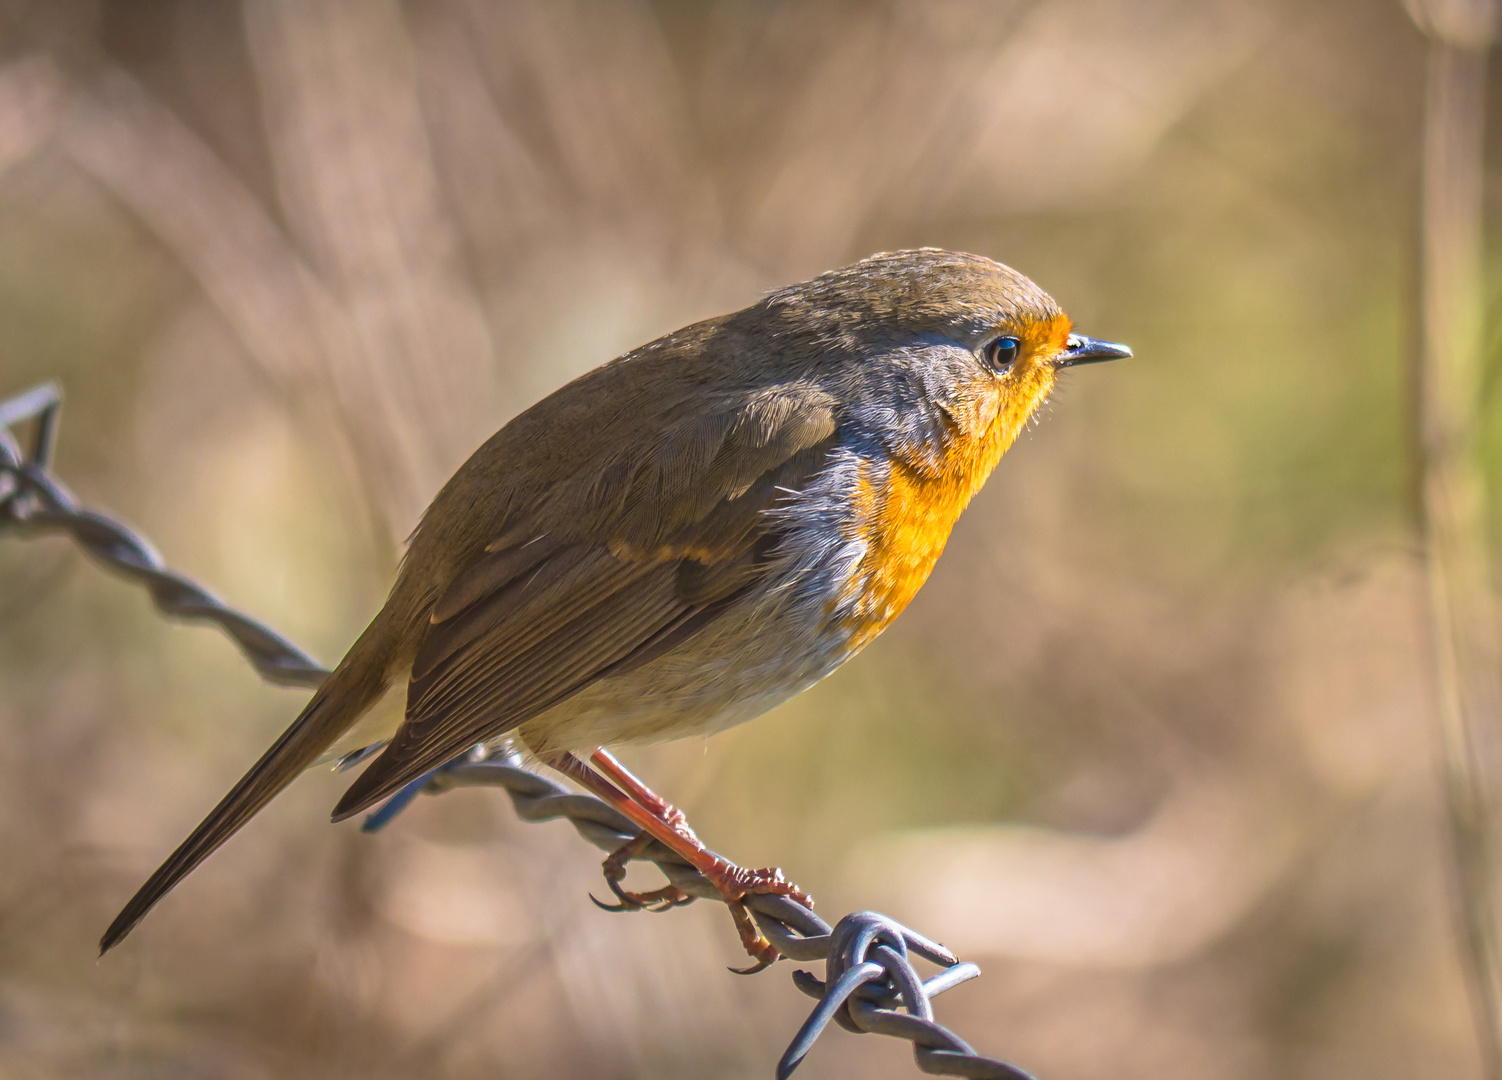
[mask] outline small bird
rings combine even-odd
[[[1129,348],[1078,335],[1054,300],[1025,276],[985,257],[929,248],[881,254],[778,290],[748,308],[672,332],[578,378],[516,417],[480,447],[441,489],[416,529],[386,603],[291,725],[130,900],[101,939],[101,954],[117,944],[156,902],[306,768],[348,744],[384,747],[338,801],[332,820],[345,820],[479,745],[509,737],[621,810],[643,832],[606,862],[607,880],[628,906],[688,899],[672,888],[636,895],[618,887],[626,859],[656,838],[701,871],[723,893],[757,969],[778,956],[743,908],[746,895],[770,892],[812,902],[776,870],[745,870],[705,849],[679,813],[629,773],[604,746],[711,733],[752,718],[805,689],[854,656],[898,616],[928,577],[962,511],[1068,367],[1131,356]],[[373,731],[363,716],[401,717],[394,731]],[[375,708],[404,690],[405,709]]]

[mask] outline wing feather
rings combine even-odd
[[[412,665],[405,722],[393,740],[347,791],[335,811],[336,820],[358,812],[472,746],[513,729],[596,681],[648,663],[698,634],[761,578],[780,540],[775,516],[766,513],[816,475],[825,463],[837,425],[833,403],[817,388],[781,386],[746,392],[705,413],[666,423],[643,452],[616,451],[552,486],[530,513],[508,523],[503,536],[457,572],[433,605],[428,628]]]
[[[508,586],[546,559],[553,549],[538,538],[514,545],[493,546],[462,571],[434,606],[429,621],[435,624],[452,619],[482,598]]]

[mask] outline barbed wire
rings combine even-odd
[[[749,895],[743,901],[765,936],[786,959],[827,964],[823,981],[803,969],[793,972],[794,986],[818,1002],[778,1062],[778,1080],[790,1077],[831,1021],[852,1032],[886,1035],[910,1041],[918,1067],[927,1073],[981,1080],[1032,1080],[1028,1073],[999,1060],[983,1056],[933,1018],[932,998],[981,974],[976,964],[962,962],[941,945],[883,915],[865,910],[847,915],[833,927],[804,906],[777,895]],[[0,403],[0,530],[22,534],[65,533],[104,567],[143,583],[164,616],[217,625],[230,636],[263,679],[276,684],[316,688],[329,673],[311,657],[264,624],[228,606],[191,580],[170,570],[150,543],[126,526],[98,512],[85,510],[49,472],[63,397],[56,384],[45,384]],[[612,806],[524,768],[513,751],[486,758],[479,750],[412,782],[365,819],[365,832],[382,828],[421,794],[438,794],[459,786],[499,787],[507,793],[519,818],[530,823],[566,819],[584,840],[609,853],[638,836],[638,830]],[[711,882],[655,840],[632,858],[654,863],[671,883],[693,899],[723,900]],[[34,427],[30,450],[24,453],[12,429],[30,421]],[[924,981],[914,959],[926,960],[942,969]],[[346,768],[359,760],[351,757],[340,762]]]
[[[275,684],[316,688],[329,673],[314,659],[261,622],[231,608],[191,580],[168,569],[151,544],[131,530],[104,515],[81,509],[70,492],[48,474],[62,400],[60,389],[55,384],[45,384],[0,404],[0,525],[34,533],[68,532],[79,546],[107,568],[145,584],[158,610],[171,617],[217,624],[230,635],[262,678]],[[36,429],[31,452],[24,456],[9,429],[26,420],[34,420]]]

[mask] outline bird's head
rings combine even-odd
[[[1047,293],[1019,272],[985,257],[931,248],[879,254],[772,294],[761,305],[783,340],[831,365],[841,391],[836,395],[900,456],[936,469],[960,451],[987,472],[1054,388],[1061,370],[1132,355],[1128,347],[1075,334],[1070,319]]]

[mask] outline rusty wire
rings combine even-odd
[[[849,913],[833,927],[811,911],[781,896],[751,895],[744,902],[768,940],[789,960],[827,963],[825,980],[803,970],[793,972],[794,985],[818,1002],[778,1062],[778,1080],[790,1076],[831,1021],[852,1032],[882,1034],[911,1041],[918,1066],[926,1073],[984,1080],[1032,1080],[1023,1070],[980,1054],[933,1018],[931,998],[980,974],[978,966],[961,962],[941,945],[876,912]],[[45,384],[0,403],[0,530],[22,534],[65,533],[106,568],[143,583],[164,616],[215,624],[228,633],[263,679],[276,684],[316,688],[329,672],[303,651],[259,621],[229,607],[193,581],[169,570],[149,542],[112,518],[84,508],[48,473],[63,396],[55,384]],[[486,758],[477,753],[453,762],[406,786],[366,819],[365,831],[381,829],[419,794],[438,794],[460,785],[503,788],[523,821],[568,820],[585,840],[610,853],[635,837],[638,831],[615,808],[522,767],[514,753]],[[671,883],[693,898],[723,899],[706,878],[655,841],[634,858],[654,863]],[[11,429],[31,421],[34,429],[30,447],[25,453]],[[924,981],[913,963],[920,957],[942,969]]]

